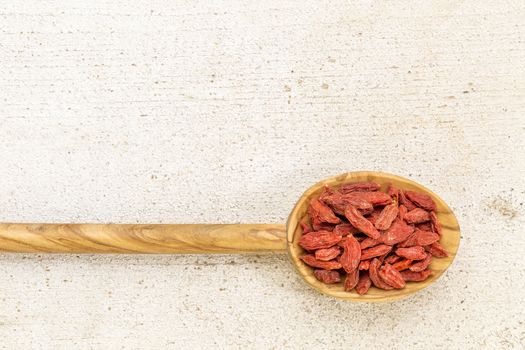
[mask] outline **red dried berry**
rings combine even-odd
[[[323,203],[317,199],[312,199],[309,206],[308,211],[312,223],[324,223],[339,224],[341,221],[328,206]]]
[[[409,212],[404,216],[404,220],[408,223],[412,223],[415,224],[426,222],[430,220],[430,214],[426,210],[419,208],[415,208]]]
[[[321,249],[316,250],[314,255],[317,260],[326,261],[328,261],[336,258],[340,253],[340,249],[337,245],[333,247]]]
[[[334,228],[333,232],[340,235],[344,237],[350,234],[351,235],[352,235],[359,232],[357,229],[350,224],[339,224]]]
[[[342,238],[341,236],[335,233],[327,231],[318,231],[314,232],[311,232],[302,236],[299,240],[298,244],[306,250],[310,251],[320,249],[329,248],[337,244]]]
[[[431,230],[436,233],[440,236],[442,235],[442,227],[440,222],[435,212],[433,211],[430,212]]]
[[[375,222],[375,227],[379,230],[387,230],[392,224],[392,223],[397,216],[398,214],[398,208],[396,203],[394,203],[384,207],[379,216]]]
[[[389,183],[388,187],[387,194],[395,200],[397,201],[398,199],[399,194],[399,190],[391,183]]]
[[[389,229],[382,234],[380,239],[382,243],[386,244],[391,245],[404,241],[413,233],[414,229],[412,226],[408,225],[403,221],[397,218],[393,223]]]
[[[405,205],[400,205],[398,211],[398,216],[400,220],[404,220],[404,218],[408,211]]]
[[[368,270],[370,265],[371,260],[361,260],[358,269],[361,270]]]
[[[381,243],[380,241],[369,237],[366,238],[360,242],[360,247],[362,250],[365,249],[375,246]]]
[[[308,222],[308,219],[306,217],[302,219],[304,220],[302,220],[300,221],[300,224],[304,235],[305,234],[313,231]]]
[[[415,247],[405,248],[399,248],[395,250],[396,254],[407,259],[414,260],[421,260],[425,258],[426,256],[425,250],[423,247],[419,246],[413,246]]]
[[[368,219],[374,226],[382,211],[380,208],[376,208],[367,216],[366,217],[367,221]]]
[[[324,198],[324,202],[330,207],[332,208],[334,212],[340,215],[344,215],[344,211],[348,205],[352,205],[358,209],[368,212],[373,210],[372,204],[352,194],[342,194],[338,192]]]
[[[432,254],[432,256],[440,258],[449,256],[449,253],[442,247],[440,243],[436,242],[435,242],[430,245],[426,246],[425,248],[428,252]]]
[[[351,183],[343,184],[341,187],[341,192],[346,193],[362,191],[376,191],[380,189],[380,184],[372,182],[362,182],[360,183]]]
[[[416,227],[417,228],[424,231],[430,231],[435,232],[432,228],[430,223],[428,222],[424,222],[426,223],[417,224]]]
[[[400,273],[400,272],[393,268],[390,264],[386,263],[380,268],[379,272],[379,276],[384,282],[393,287],[397,289],[401,289],[405,287],[405,281]]]
[[[422,271],[418,272],[414,272],[409,270],[401,271],[400,273],[405,282],[413,281],[418,282],[426,280],[428,277],[432,275],[432,271],[427,269],[427,270]]]
[[[352,235],[346,237],[345,243],[343,247],[343,253],[341,256],[340,262],[342,266],[347,273],[350,273],[358,268],[361,258],[361,251],[359,243]]]
[[[413,263],[413,260],[405,259],[404,259],[393,264],[392,267],[397,270],[400,271],[407,269],[411,267]]]
[[[415,263],[409,268],[411,271],[418,272],[425,270],[430,264],[432,259],[432,255],[429,253],[424,259],[416,263]]]
[[[324,202],[324,199],[329,196],[337,192],[337,191],[333,189],[333,188],[328,185],[325,185],[322,193],[319,195],[318,200],[322,202]]]
[[[405,194],[407,198],[417,206],[427,210],[432,211],[436,209],[436,206],[434,202],[430,196],[425,194],[413,191],[405,191]]]
[[[385,258],[384,262],[391,264],[393,264],[400,260],[402,258],[396,255],[390,255]]]
[[[414,233],[415,235],[415,239],[416,245],[424,246],[429,245],[439,240],[439,235],[436,233],[429,231],[425,231],[417,229]]]
[[[401,190],[399,190],[399,203],[403,205],[407,208],[408,211],[410,211],[416,208],[417,206],[408,199],[405,194],[405,191]]]
[[[351,205],[348,205],[345,210],[345,215],[349,222],[360,231],[372,238],[377,239],[380,237],[380,233],[356,208]]]
[[[371,215],[374,211],[374,208],[373,207],[369,209],[359,209],[359,211],[363,216],[367,216]]]
[[[338,262],[334,260],[328,261],[323,261],[317,260],[313,254],[308,254],[300,257],[300,259],[308,265],[318,268],[328,270],[334,270],[341,269],[342,265]]]
[[[390,252],[392,248],[391,246],[382,244],[363,250],[361,253],[361,260],[365,260],[376,257],[384,255]]]
[[[348,195],[351,195],[355,197],[363,200],[367,202],[372,204],[374,206],[382,206],[387,205],[392,203],[392,198],[387,194],[383,192],[355,192],[351,194]]]
[[[315,270],[314,272],[314,276],[320,281],[327,284],[331,284],[340,282],[340,275],[338,271],[330,270]]]
[[[348,292],[355,288],[359,280],[359,270],[356,269],[348,273],[347,272],[346,280],[345,278],[344,290]]]
[[[375,258],[371,261],[369,269],[369,276],[373,284],[378,288],[386,290],[390,290],[394,288],[393,287],[389,285],[382,280],[379,275],[379,268],[381,264],[380,260],[376,258]]]
[[[398,248],[402,248],[414,246],[416,245],[416,236],[414,231],[413,233],[409,235],[406,239],[406,240],[399,242],[397,245]]]
[[[316,231],[328,231],[332,232],[334,230],[335,226],[336,225],[325,223],[313,222],[312,226],[315,232]]]
[[[368,272],[364,271],[365,272],[361,272],[358,283],[355,287],[357,293],[360,295],[366,294],[371,286],[372,282],[369,276]]]

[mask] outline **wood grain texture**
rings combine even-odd
[[[136,225],[110,224],[106,225],[98,224],[0,224],[0,251],[8,252],[47,253],[180,253],[188,254],[193,253],[237,253],[283,251],[286,247],[284,226],[260,224],[218,225],[191,224],[181,225]]]
[[[324,180],[310,187],[298,201],[290,215],[287,224],[287,230],[288,250],[291,258],[299,273],[308,284],[320,292],[327,295],[350,301],[366,301],[371,302],[392,301],[406,297],[434,283],[452,263],[459,247],[460,235],[460,229],[456,217],[450,208],[439,196],[423,186],[415,182],[396,175],[378,172],[363,171],[342,174]],[[443,226],[443,234],[440,242],[450,255],[445,258],[434,258],[430,266],[435,274],[422,282],[408,282],[405,288],[386,291],[373,287],[364,295],[358,295],[355,291],[345,292],[343,288],[343,282],[336,284],[327,285],[317,280],[313,274],[314,269],[302,262],[299,257],[305,253],[304,249],[299,246],[298,242],[302,232],[299,222],[306,215],[308,206],[311,199],[318,196],[323,190],[324,184],[336,187],[343,183],[354,182],[365,182],[367,181],[377,182],[382,185],[382,190],[386,189],[388,183],[392,183],[400,189],[413,190],[430,195],[436,204],[436,213]]]

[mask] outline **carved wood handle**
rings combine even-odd
[[[229,224],[225,225],[203,224],[157,224],[153,225],[117,224],[0,224],[0,251],[35,253],[39,252],[54,253],[179,253],[183,254],[200,253],[237,253],[282,251],[286,249],[285,225],[265,224]]]

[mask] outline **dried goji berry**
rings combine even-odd
[[[343,253],[341,256],[340,262],[346,272],[349,273],[358,268],[361,256],[361,251],[359,243],[352,235],[346,237],[344,246],[343,247]]]
[[[352,205],[358,209],[363,210],[367,212],[373,210],[372,204],[352,194],[347,194],[345,195],[337,192],[333,194],[324,198],[324,202],[330,207],[332,208],[334,212],[340,215],[344,215],[345,208],[349,205]]]
[[[432,271],[427,269],[419,272],[410,271],[410,270],[401,271],[400,273],[405,282],[413,281],[417,281],[417,282],[426,280],[428,277],[432,275]]]
[[[381,244],[361,251],[361,260],[365,260],[387,254],[391,251],[392,247],[388,245]]]
[[[395,250],[396,254],[407,259],[414,260],[421,260],[425,258],[426,256],[425,250],[423,247],[419,246],[412,246],[414,247],[406,248],[399,248]]]
[[[380,233],[356,208],[351,205],[348,205],[345,210],[345,215],[349,222],[360,231],[372,238],[376,239],[380,237]]]
[[[398,216],[400,220],[404,220],[404,218],[408,211],[406,207],[404,205],[400,205],[398,209]]]
[[[319,195],[318,200],[322,202],[324,202],[324,199],[329,196],[337,192],[331,187],[329,185],[325,185],[322,193]]]
[[[418,229],[425,231],[435,231],[432,228],[430,223],[428,222],[424,222],[426,223],[417,224],[416,227]]]
[[[436,233],[440,236],[442,235],[442,227],[440,222],[437,216],[434,211],[432,211],[430,212],[431,230]]]
[[[328,261],[323,261],[317,260],[313,254],[308,254],[300,257],[306,264],[311,266],[314,267],[322,269],[331,270],[341,269],[342,265],[338,262],[334,260]]]
[[[405,194],[405,191],[401,190],[399,190],[399,203],[403,205],[407,208],[408,211],[415,209],[417,206],[408,199]]]
[[[448,257],[449,255],[447,251],[437,242],[435,242],[430,245],[426,246],[425,245],[425,249],[435,257],[441,258],[442,257]]]
[[[331,284],[340,282],[340,275],[338,271],[330,270],[314,270],[314,276],[320,281],[327,284]]]
[[[407,223],[411,223],[416,224],[425,222],[430,220],[430,213],[425,210],[420,208],[416,208],[408,212],[405,216],[404,214],[404,219]]]
[[[358,198],[370,203],[375,206],[382,206],[387,205],[392,203],[392,198],[387,194],[383,192],[355,192],[347,195],[349,196],[353,196],[354,198]]]
[[[383,233],[380,238],[381,242],[389,245],[393,245],[397,243],[401,242],[407,239],[411,235],[414,230],[412,226],[408,225],[403,221],[399,219],[396,219],[388,230]]]
[[[402,241],[397,244],[397,247],[402,248],[413,246],[417,245],[416,244],[416,237],[415,232],[414,232],[407,237],[406,240]]]
[[[371,286],[372,281],[371,280],[367,271],[364,271],[360,273],[359,281],[355,287],[357,293],[361,295],[366,294]]]
[[[404,259],[393,264],[392,267],[397,270],[400,271],[410,268],[412,266],[413,260],[405,259]]]
[[[424,246],[429,245],[439,240],[439,235],[436,233],[429,231],[425,231],[417,229],[414,233],[415,237],[416,245]]]
[[[386,253],[377,257],[380,261],[382,265],[384,261],[390,254],[390,252],[389,252],[387,253]]]
[[[408,199],[416,205],[422,208],[427,210],[432,211],[436,209],[436,206],[434,202],[430,196],[425,194],[413,191],[405,191],[405,194]]]
[[[417,272],[425,270],[430,264],[432,259],[432,255],[429,253],[424,259],[418,262],[413,264],[409,269],[412,271]]]
[[[358,269],[361,270],[368,270],[370,265],[370,261],[372,260],[361,260]]]
[[[380,189],[380,184],[372,182],[361,182],[359,183],[351,183],[343,184],[341,187],[341,192],[346,193],[361,191],[376,191]]]
[[[359,212],[364,216],[368,216],[374,212],[374,208],[373,207],[369,209],[359,209]]]
[[[333,246],[333,247],[321,249],[316,250],[314,255],[317,260],[328,261],[333,259],[337,257],[340,253],[340,248],[337,246]]]
[[[381,243],[379,240],[376,240],[369,237],[368,237],[361,241],[360,243],[360,247],[362,250],[367,248],[375,246]]]
[[[309,216],[312,221],[312,223],[316,221],[320,223],[324,223],[339,224],[341,221],[328,206],[323,203],[317,199],[312,199],[309,206],[308,211]]]
[[[405,287],[405,281],[401,275],[400,272],[393,268],[390,264],[386,263],[379,270],[379,276],[384,282],[393,287],[397,289],[401,289]]]
[[[391,264],[393,264],[400,260],[402,258],[398,256],[394,254],[395,255],[390,255],[385,258],[384,262]]]
[[[311,232],[312,232],[312,228],[310,226],[308,222],[308,220],[305,216],[300,222],[301,227],[303,231],[303,235],[304,234]]]
[[[345,281],[344,286],[344,290],[348,292],[352,290],[357,284],[359,280],[359,271],[360,270],[356,269],[354,271],[348,272]]]
[[[335,227],[335,225],[326,223],[314,222],[312,224],[314,231],[333,231]]]
[[[340,235],[344,237],[350,234],[354,234],[360,231],[357,230],[357,229],[350,224],[339,224],[334,228],[333,232]]]
[[[389,183],[387,193],[388,195],[397,201],[398,200],[399,190],[391,183]]]
[[[395,218],[397,217],[398,213],[398,208],[396,203],[394,203],[384,207],[384,208],[381,212],[375,223],[375,227],[379,230],[387,230],[391,225]]]
[[[342,238],[341,236],[335,233],[327,231],[315,231],[317,232],[312,232],[304,235],[300,238],[298,244],[306,250],[310,250],[310,251],[319,249],[328,248],[332,247],[339,242]]]
[[[376,222],[380,215],[381,215],[382,209],[378,208],[375,208],[367,217],[366,215],[366,219],[370,221],[374,226]]]
[[[388,290],[393,289],[393,287],[383,281],[379,276],[379,268],[381,264],[380,260],[376,258],[375,258],[371,261],[369,269],[369,276],[372,282],[376,287],[381,289]]]

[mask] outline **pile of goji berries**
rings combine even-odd
[[[320,281],[328,284],[341,282],[342,275],[346,275],[344,283],[345,292],[355,288],[357,293],[361,295],[367,293],[371,285],[384,290],[404,288],[407,281],[423,281],[433,274],[429,267],[432,257],[445,257],[449,255],[439,242],[442,232],[441,225],[435,213],[436,206],[431,197],[426,194],[398,189],[390,184],[386,193],[380,191],[380,185],[372,182],[342,184],[339,190],[326,186],[322,194],[309,202],[308,215],[301,222],[303,233],[298,244],[308,252],[300,258],[303,262],[314,268],[314,275]]]

